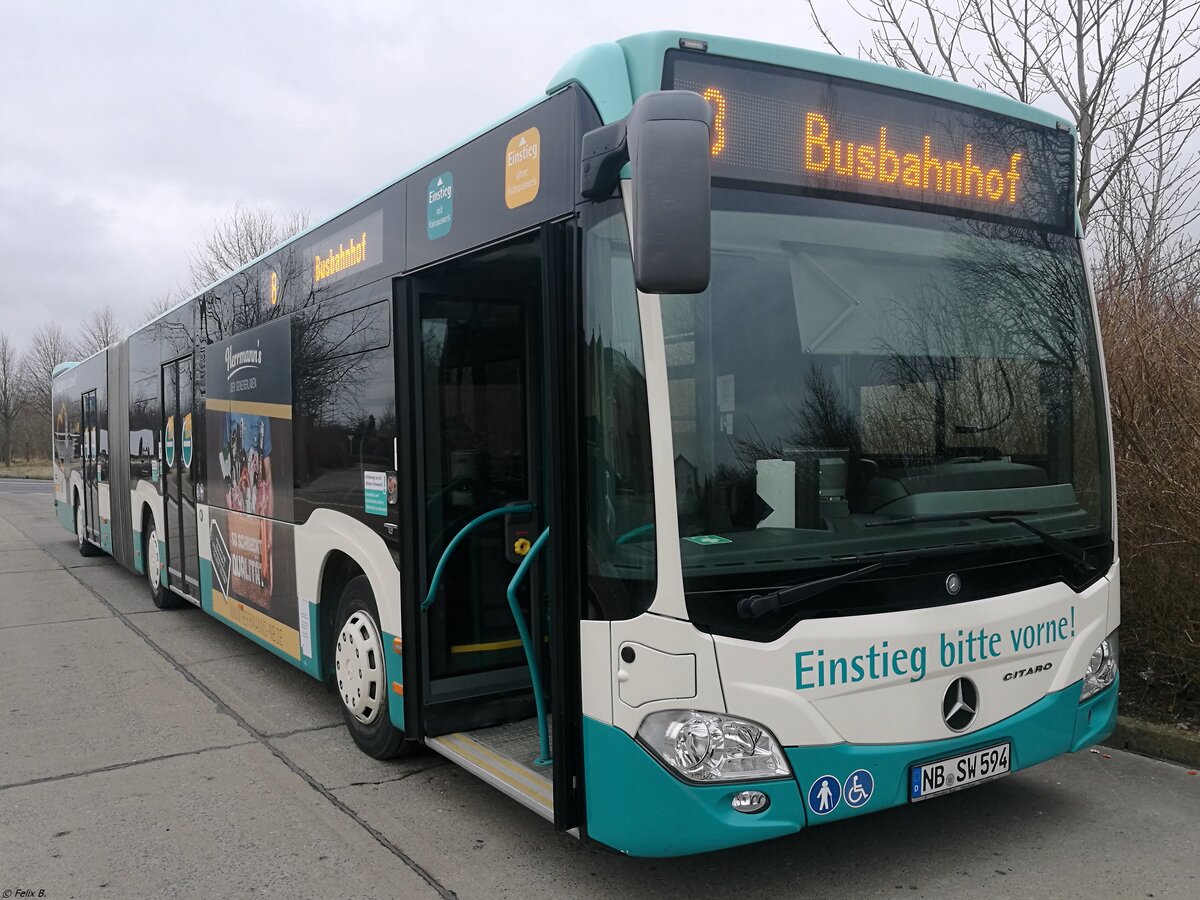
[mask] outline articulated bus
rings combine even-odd
[[[634,856],[671,856],[735,846],[878,810],[925,801],[1085,748],[1109,734],[1116,720],[1119,591],[1111,441],[1101,348],[1075,204],[1076,132],[1053,114],[956,84],[845,58],[713,36],[655,32],[593,47],[572,58],[535,102],[290,241],[54,378],[55,510],[85,554],[102,551],[145,577],[155,606],[194,605],[331,687],[356,745],[378,759],[431,747],[572,834]]]

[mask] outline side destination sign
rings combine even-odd
[[[382,256],[383,211],[377,211],[306,247],[303,256],[307,263],[314,287],[320,287],[352,274],[356,274],[381,262]],[[272,296],[272,306],[278,297]]]
[[[407,269],[412,269],[526,229],[573,210],[574,203],[577,99],[575,89],[566,89],[505,122],[413,174],[408,180],[407,211]]]

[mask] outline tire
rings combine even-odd
[[[343,590],[334,620],[332,687],[338,697],[344,720],[354,741],[363,752],[376,759],[389,759],[411,752],[413,746],[389,718],[389,682],[386,670],[386,657],[373,594],[367,576],[361,575],[352,579]]]
[[[77,538],[77,543],[79,554],[83,557],[92,557],[98,554],[98,549],[86,538],[86,529],[84,519],[84,509],[83,505],[79,503],[77,498],[75,505],[75,531]]]
[[[162,610],[177,608],[182,605],[180,598],[171,591],[162,583],[161,576],[162,568],[156,527],[151,519],[150,527],[144,534],[143,556],[151,599],[155,607]]]

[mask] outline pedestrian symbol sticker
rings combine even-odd
[[[825,775],[816,779],[812,784],[808,793],[808,804],[813,813],[819,816],[829,815],[839,804],[842,796],[842,788],[838,779],[831,775]]]
[[[445,172],[431,180],[428,189],[427,214],[427,237],[431,240],[440,238],[448,234],[452,228],[453,206],[453,173]]]
[[[873,777],[867,770],[859,769],[849,775],[843,786],[843,795],[848,806],[854,809],[859,809],[868,802],[873,792]]]

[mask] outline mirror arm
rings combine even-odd
[[[582,150],[581,176],[580,180],[582,196],[589,200],[603,200],[611,196],[618,184],[621,170],[629,160],[626,120],[621,120],[588,132],[583,137]]]

